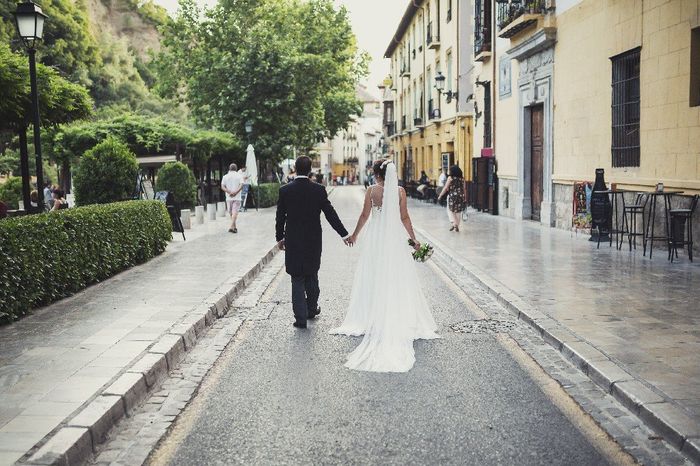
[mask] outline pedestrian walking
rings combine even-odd
[[[447,207],[448,217],[451,223],[450,231],[459,232],[459,227],[462,213],[466,208],[466,181],[464,180],[462,171],[457,165],[453,165],[450,169],[450,174],[445,185],[438,198],[440,201],[446,194],[447,198]]]
[[[221,179],[221,190],[227,193],[227,210],[231,217],[232,222],[228,231],[231,233],[238,233],[237,226],[237,217],[241,207],[242,193],[244,186],[244,176],[239,172],[236,164],[232,163],[229,167],[229,172]]]

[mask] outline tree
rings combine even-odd
[[[245,137],[244,122],[253,119],[256,152],[265,158],[278,158],[284,147],[294,146],[307,151],[321,136],[332,136],[347,125],[352,115],[361,113],[361,107],[355,96],[355,87],[360,77],[366,73],[366,55],[358,53],[347,12],[344,8],[336,10],[331,0],[249,0],[223,1],[203,16],[194,0],[182,0],[180,17],[164,28],[164,50],[157,62],[160,79],[158,88],[162,95],[179,97],[187,102],[198,121]]]
[[[3,201],[10,209],[18,209],[19,202],[22,198],[22,182],[20,177],[11,177],[4,183],[0,184],[0,201]],[[25,206],[26,209],[29,206]]]
[[[169,162],[164,165],[158,170],[156,186],[156,191],[168,191],[172,193],[179,208],[192,208],[196,201],[196,181],[192,172],[186,165],[180,162]]]
[[[8,46],[0,43],[0,131],[14,131],[27,126],[27,122],[31,119],[31,96],[29,80],[29,70],[27,57],[11,52]],[[37,80],[40,100],[39,104],[42,121],[45,125],[54,125],[88,117],[92,113],[93,103],[84,87],[70,82],[60,76],[57,71],[42,64],[37,64]]]
[[[126,145],[114,138],[108,138],[84,154],[75,176],[75,191],[76,203],[80,205],[109,203],[130,199],[134,194],[138,172],[138,164],[135,156]]]

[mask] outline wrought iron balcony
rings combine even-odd
[[[498,0],[497,24],[499,29],[498,37],[505,38],[510,38],[527,28],[537,23],[538,19],[544,15],[546,11],[545,0]]]
[[[387,136],[393,136],[396,132],[396,122],[394,121],[390,121],[386,123],[386,132]]]
[[[440,47],[439,35],[434,30],[432,21],[428,23],[427,28],[426,41],[428,48],[432,49],[436,49]]]
[[[480,56],[483,57],[483,54],[490,53],[491,51],[491,36],[490,27],[486,26],[480,26],[475,30],[474,39],[474,54],[477,60],[481,60]]]

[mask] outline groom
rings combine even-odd
[[[295,318],[294,327],[307,328],[307,319],[314,319],[319,313],[318,300],[320,292],[318,278],[318,273],[321,261],[322,243],[322,232],[320,218],[321,210],[333,228],[343,239],[346,245],[350,244],[348,239],[349,235],[329,200],[325,187],[310,180],[311,166],[311,158],[302,155],[295,162],[296,177],[292,182],[284,186],[280,190],[276,216],[276,238],[279,248],[286,251],[285,263],[287,272],[292,278],[292,301]]]

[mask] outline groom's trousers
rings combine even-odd
[[[318,301],[320,293],[318,277],[318,272],[312,275],[292,276],[292,302],[295,318],[298,323],[306,323],[310,311],[314,314],[318,306]]]

